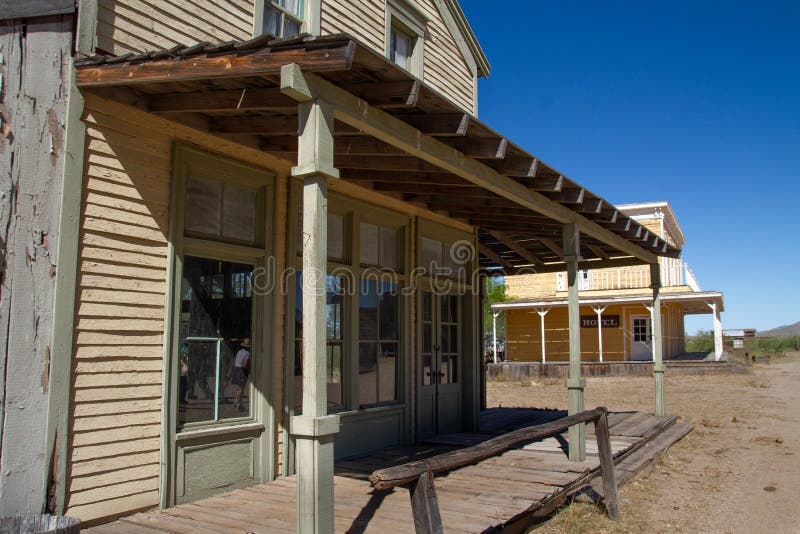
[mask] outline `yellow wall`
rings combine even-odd
[[[541,328],[540,317],[534,309],[505,310],[506,318],[506,361],[518,361],[541,362]],[[602,329],[604,361],[619,361],[630,360],[630,333],[631,317],[635,315],[649,315],[649,311],[642,304],[610,305],[602,315],[618,315],[620,319],[620,326],[615,328],[607,327]],[[569,339],[567,307],[558,307],[551,309],[545,317],[545,349],[547,361],[569,361]],[[663,358],[674,357],[684,352],[683,322],[680,304],[669,303],[662,308],[663,348]],[[598,330],[594,328],[581,328],[581,343],[582,361],[599,361],[598,348]],[[581,306],[581,316],[596,316],[595,312],[588,306]]]

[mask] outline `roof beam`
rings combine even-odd
[[[603,200],[595,197],[587,198],[584,195],[584,200],[582,205],[579,210],[581,213],[598,214],[600,213],[604,204]]]
[[[401,119],[423,133],[428,135],[437,136],[465,136],[468,130],[470,117],[467,113],[457,113],[453,114],[426,114],[404,115],[400,116]]]
[[[506,156],[508,145],[508,140],[504,138],[453,138],[446,143],[461,151],[466,156],[478,159],[502,159]]]
[[[297,102],[281,92],[280,88],[246,88],[244,89],[188,93],[175,93],[152,95],[147,98],[148,110],[155,113],[198,112],[261,111],[288,111],[296,113],[297,107]]]
[[[251,76],[261,76],[278,73],[285,64],[296,64],[300,69],[320,71],[345,70],[351,68],[356,49],[355,41],[348,39],[339,43],[327,43],[325,47],[301,46],[296,48],[276,50],[268,48],[248,53],[233,53],[186,59],[173,59],[153,60],[132,64],[125,62],[93,66],[78,66],[76,73],[76,84],[80,87],[90,87],[180,82]]]
[[[548,238],[538,238],[543,245],[557,256],[563,258],[564,256],[563,248],[557,243],[553,240]]]
[[[631,257],[624,257],[605,260],[590,260],[578,262],[578,270],[584,270],[601,269],[623,267],[645,265],[641,260]],[[535,268],[537,273],[563,272],[566,271],[566,263],[553,263]]]
[[[384,82],[357,84],[350,84],[342,86],[348,91],[367,101],[371,105],[384,109],[412,109],[416,107],[419,97],[422,85],[419,80],[409,80],[411,81]]]
[[[559,192],[548,193],[546,196],[556,202],[581,205],[584,201],[585,193],[585,189],[581,188],[571,188],[569,189],[564,189]]]
[[[285,135],[296,136],[298,133],[298,120],[296,116],[286,116],[282,115],[272,117],[262,116],[240,117],[236,116],[222,117],[217,117],[211,120],[211,132],[238,134],[241,133],[254,134],[277,135]]]
[[[596,245],[586,245],[588,249],[592,251],[595,255],[604,260],[605,260],[609,259],[609,255],[600,247]]]
[[[489,234],[511,250],[527,261],[535,265],[542,265],[543,261],[532,252],[526,249],[516,242],[514,240],[511,236],[499,231],[494,231],[488,230]]]
[[[562,191],[564,183],[564,178],[561,174],[557,176],[542,176],[536,177],[530,188],[536,191],[547,192],[558,192]]]
[[[412,126],[382,110],[369,106],[366,102],[312,73],[303,71],[301,65],[285,65],[281,72],[281,84],[283,91],[300,100],[308,101],[316,97],[326,99],[334,108],[334,114],[337,119],[401,149],[481,187],[523,206],[562,223],[575,222],[583,233],[609,245],[622,252],[634,256],[647,263],[655,263],[658,257],[652,253],[563,206],[553,202],[543,195],[532,190],[482,163],[467,157],[457,150],[434,138],[424,135]]]
[[[509,156],[502,160],[495,162],[487,162],[487,164],[499,174],[507,176],[516,177],[535,178],[537,172],[538,160],[532,157]]]
[[[379,171],[411,171],[419,173],[441,173],[442,169],[437,166],[416,157],[408,156],[359,156],[337,155],[335,162],[336,168],[347,169],[374,170]]]
[[[483,244],[479,243],[479,250],[480,254],[484,255],[495,263],[502,266],[504,268],[512,271],[516,271],[516,267],[512,264],[503,258],[498,254]]]

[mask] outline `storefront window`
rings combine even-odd
[[[361,283],[359,298],[359,403],[362,407],[376,404],[394,402],[398,400],[397,382],[398,374],[399,330],[398,326],[399,312],[397,289],[396,283],[365,279]]]
[[[251,281],[254,266],[250,265],[189,256],[183,260],[178,368],[179,374],[178,411],[178,428],[191,423],[210,422],[250,415],[250,371],[253,367],[252,346],[253,300]]]
[[[344,278],[337,276],[326,276],[326,319],[327,347],[326,351],[328,376],[327,381],[328,411],[337,411],[344,408],[344,391],[343,387],[344,367]],[[303,305],[302,300],[302,273],[297,273],[296,277],[295,304],[295,352],[294,375],[294,400],[295,414],[302,413],[303,376],[302,343],[302,333],[303,329],[302,316]]]

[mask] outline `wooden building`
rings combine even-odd
[[[580,297],[581,342],[583,361],[653,361],[653,304],[651,272],[647,266],[627,266],[623,267],[579,270],[578,285]],[[510,301],[493,305],[493,310],[505,312],[506,330],[506,361],[556,362],[569,360],[566,272],[544,274],[536,273],[507,277],[505,281]],[[689,314],[712,314],[716,341],[714,358],[719,361],[723,352],[720,314],[724,309],[722,292],[702,291],[690,267],[679,257],[661,257],[660,262],[663,342],[662,347],[664,359],[678,358],[686,353],[684,317]],[[650,202],[638,204],[618,205],[618,209],[636,220],[651,232],[675,247],[682,247],[686,239],[668,202]]]
[[[66,126],[67,157],[64,168],[48,398],[46,508],[94,523],[155,506],[165,507],[297,472],[298,530],[330,531],[333,461],[442,433],[474,429],[482,402],[480,277],[497,272],[570,272],[570,310],[576,310],[577,270],[647,263],[657,271],[660,257],[678,258],[681,249],[477,120],[477,78],[488,75],[489,65],[456,0],[256,0],[80,0]],[[583,400],[578,364],[569,381],[570,412],[581,411]],[[586,457],[583,425],[575,425],[569,453],[572,460]],[[571,340],[571,361],[580,362],[580,339]],[[570,329],[577,333],[577,315],[571,314]]]

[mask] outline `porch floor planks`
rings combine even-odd
[[[587,462],[570,462],[566,456],[567,434],[527,444],[435,478],[441,516],[446,532],[481,532],[508,526],[515,528],[539,514],[548,513],[555,503],[562,503],[568,494],[590,483],[595,489],[602,486],[601,479],[586,482],[600,471],[594,432],[587,432]],[[409,490],[403,487],[383,492],[373,491],[366,478],[373,470],[429,457],[484,441],[500,433],[553,420],[565,414],[556,410],[494,409],[481,415],[481,432],[438,436],[421,445],[385,450],[364,458],[337,462],[334,480],[334,527],[337,532],[414,532]],[[139,513],[95,529],[100,534],[115,532],[238,533],[294,532],[296,523],[296,477],[283,477],[269,483],[231,491],[227,493],[160,511]],[[692,427],[669,417],[661,418],[639,412],[609,413],[611,441],[619,482],[625,482],[660,452],[686,434]]]

